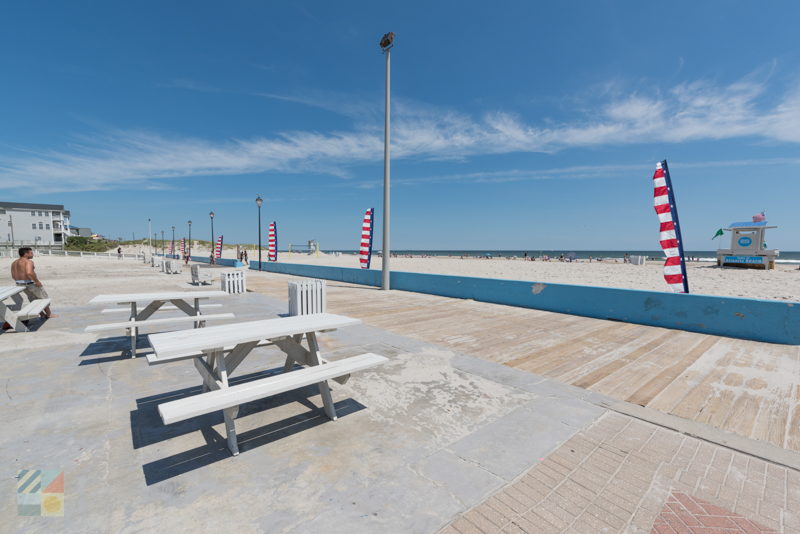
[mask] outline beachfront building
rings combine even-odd
[[[775,260],[780,250],[767,248],[765,232],[769,228],[778,228],[774,226],[768,226],[766,221],[758,222],[735,222],[723,230],[731,232],[731,246],[727,249],[718,249],[717,254],[718,266],[730,266],[763,269],[774,269]]]
[[[0,248],[12,248],[22,246],[30,246],[40,248],[62,249],[67,237],[73,235],[70,231],[70,212],[62,205],[8,202],[0,201]]]

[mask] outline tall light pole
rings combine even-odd
[[[166,256],[165,255],[165,245],[164,234],[164,230],[162,230],[161,233],[162,251],[162,257]]]
[[[212,210],[209,214],[211,225],[211,248],[210,263],[215,265],[215,246],[214,227],[213,225],[215,213]]]
[[[172,231],[172,236],[171,251],[174,256],[175,250],[175,226],[173,226],[171,227]]]
[[[190,220],[188,221],[189,233],[189,237],[188,252],[188,256],[191,257],[191,233],[192,221]]]
[[[150,236],[152,235],[151,224],[151,220],[152,219],[148,218],[148,239],[151,256],[152,258],[153,254],[153,248],[152,241]]]
[[[261,230],[261,209],[263,201],[259,193],[255,201],[257,205],[258,209],[258,253],[259,271],[263,270],[262,269],[261,265],[262,257],[262,250],[261,252],[262,245],[261,241],[262,237]]]
[[[394,32],[389,32],[382,37],[379,44],[386,58],[385,83],[385,131],[384,154],[384,194],[383,225],[382,264],[382,290],[390,290],[390,51],[393,46]]]

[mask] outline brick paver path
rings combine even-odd
[[[762,527],[787,534],[800,532],[800,473],[617,413],[609,412],[590,427],[573,435],[569,440],[541,461],[531,458],[537,464],[514,482],[464,514],[442,530],[441,534],[517,533],[542,534],[566,532],[588,534],[625,532],[650,534],[666,504],[669,509],[671,495],[690,495],[722,510],[730,510]],[[710,528],[706,533],[726,531]]]
[[[656,518],[651,534],[777,534],[777,531],[751,521],[729,510],[714,505],[704,500],[676,491],[671,494],[661,512]]]

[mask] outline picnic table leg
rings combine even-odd
[[[283,372],[287,372],[291,371],[294,366],[296,360],[292,357],[287,348],[278,345],[281,349],[287,352],[287,356],[285,362]],[[292,340],[293,340],[295,344],[299,345],[302,340],[303,334],[297,334],[292,336]],[[301,363],[305,363],[305,360],[297,360]]]
[[[318,383],[319,390],[323,401],[324,410],[327,416],[332,420],[336,420],[337,417],[330,389],[326,379]],[[310,354],[309,355],[310,365],[321,365],[322,361],[315,332],[310,332],[306,334],[308,341]]]
[[[17,316],[17,315],[13,310],[9,309],[7,305],[1,302],[0,303],[0,316],[3,322],[6,322],[12,325],[13,329],[18,332],[26,332],[29,330],[27,328]]]
[[[195,312],[194,315],[197,316],[201,315],[200,308],[200,301],[197,297],[194,300],[194,308]],[[196,321],[195,324],[194,328],[206,327],[205,326],[205,321]]]
[[[239,454],[238,446],[235,427],[235,418],[238,414],[238,406],[223,409],[223,414],[227,437],[228,446],[231,453],[235,456]],[[228,388],[228,375],[223,351],[220,349],[213,353],[217,377],[220,380],[222,388]]]
[[[136,326],[132,326],[131,328],[127,329],[127,333],[131,336],[131,357],[134,358],[136,357],[136,348],[138,331]],[[136,321],[137,315],[137,306],[136,302],[131,302],[131,306],[130,321]]]

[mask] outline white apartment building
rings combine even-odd
[[[0,201],[0,247],[17,247],[22,246],[63,248],[66,238],[72,235],[70,231],[70,212],[61,205],[6,202]]]

